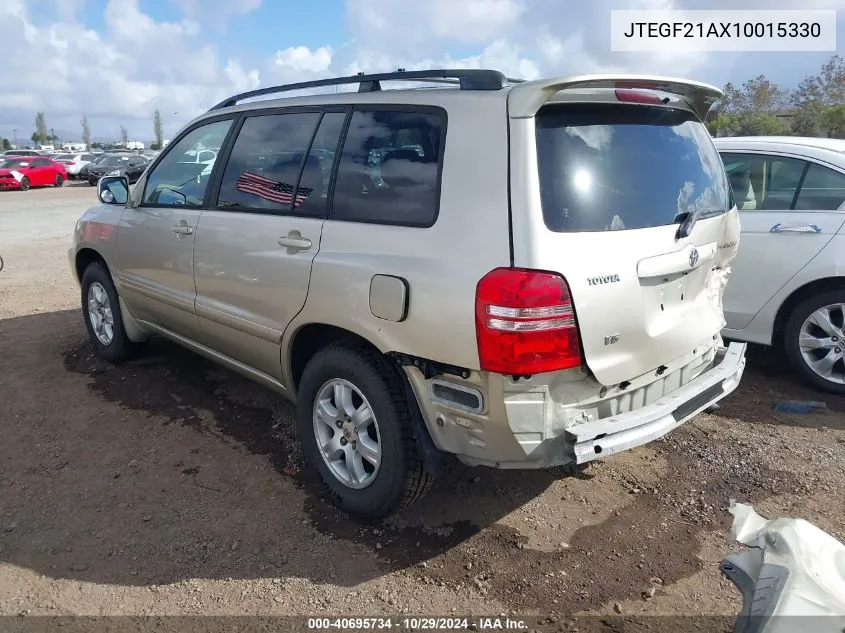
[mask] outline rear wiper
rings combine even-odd
[[[695,210],[694,212],[682,212],[675,217],[674,222],[678,222],[680,223],[675,236],[675,239],[681,239],[689,237],[696,221],[698,218],[698,214]]]

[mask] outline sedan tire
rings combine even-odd
[[[800,302],[793,310],[787,320],[784,330],[784,349],[791,366],[807,381],[819,389],[836,394],[845,394],[845,289],[839,289],[819,293]]]

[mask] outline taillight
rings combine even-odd
[[[63,164],[67,166],[71,166],[75,165],[75,162],[73,161],[63,161]]]
[[[478,282],[476,292],[476,331],[481,370],[503,374],[526,375],[561,370],[579,366],[582,362],[578,330],[568,285],[562,276],[547,272],[515,268],[498,268],[488,273]]]
[[[652,93],[629,89],[615,89],[615,95],[618,101],[623,102],[628,102],[644,104],[663,104],[664,102],[662,98]]]

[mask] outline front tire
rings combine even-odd
[[[123,324],[118,295],[110,275],[101,263],[93,263],[87,267],[83,275],[81,285],[82,289],[81,296],[84,321],[91,341],[100,357],[113,363],[120,363],[132,357],[139,347],[128,338]]]
[[[831,393],[845,394],[845,289],[822,292],[806,299],[794,308],[787,321],[784,330],[784,347],[785,353],[792,367],[807,381],[818,388]]]
[[[351,515],[364,519],[376,520],[385,518],[420,499],[430,488],[435,479],[426,470],[416,448],[413,436],[411,408],[406,400],[400,375],[379,352],[336,344],[317,352],[307,365],[299,385],[297,401],[297,426],[306,459],[318,473],[334,504]]]
[[[28,178],[27,177],[23,177],[20,182],[20,189],[23,191],[29,191],[30,189],[30,182]]]

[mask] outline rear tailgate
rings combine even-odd
[[[688,107],[608,101],[606,94],[597,101],[541,104],[535,118],[512,119],[512,195],[515,266],[559,272],[569,283],[586,363],[599,382],[610,386],[637,377],[712,341],[724,325],[720,296],[738,241],[738,222],[723,165],[704,126]],[[699,217],[688,236],[676,236],[680,219],[693,212]]]

